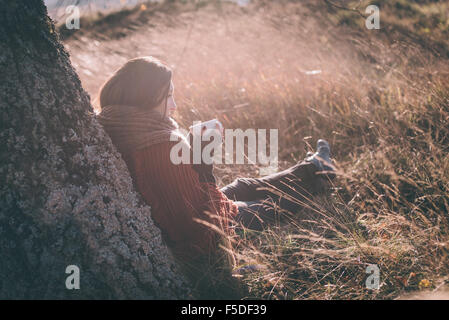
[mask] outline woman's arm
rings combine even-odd
[[[170,159],[170,149],[176,143],[170,142],[156,145],[137,151],[133,155],[129,166],[137,188],[147,202],[151,205],[153,218],[172,243],[186,250],[205,251],[212,249],[216,236],[216,232],[198,221],[204,221],[226,230],[229,219],[237,214],[237,206],[223,194],[213,182],[200,182],[199,175],[190,164],[173,164]]]

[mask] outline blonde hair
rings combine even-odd
[[[131,59],[120,68],[104,83],[99,92],[95,105],[96,112],[100,112],[103,107],[110,105],[126,105],[152,109],[158,106],[167,98],[170,86],[172,76],[172,72],[164,63],[153,57],[150,56]]]

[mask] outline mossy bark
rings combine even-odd
[[[68,54],[59,41],[53,25],[41,0],[0,0],[0,127],[0,299],[62,299],[79,298],[94,299],[187,298],[191,295],[187,281],[179,272],[168,249],[163,243],[160,231],[151,220],[150,209],[135,192],[126,166],[102,129],[94,119],[89,98],[70,63]],[[65,285],[67,265],[77,265],[80,269],[80,290],[68,290]]]

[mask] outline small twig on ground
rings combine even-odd
[[[360,6],[361,0],[359,1],[358,5],[353,8],[349,8],[336,4],[333,2],[329,0],[325,0],[323,1],[330,5],[334,7],[342,10],[354,12],[361,16],[361,17],[366,18],[366,16],[357,8]]]

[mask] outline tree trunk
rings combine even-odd
[[[92,115],[90,101],[69,61],[68,54],[59,41],[42,0],[0,0],[0,235],[0,299],[65,299],[188,298],[191,294],[187,281],[179,272],[167,247],[163,244],[160,231],[154,224],[150,216],[150,208],[146,206],[135,192],[126,165]],[[66,289],[66,268],[71,264],[80,268],[80,289]]]

